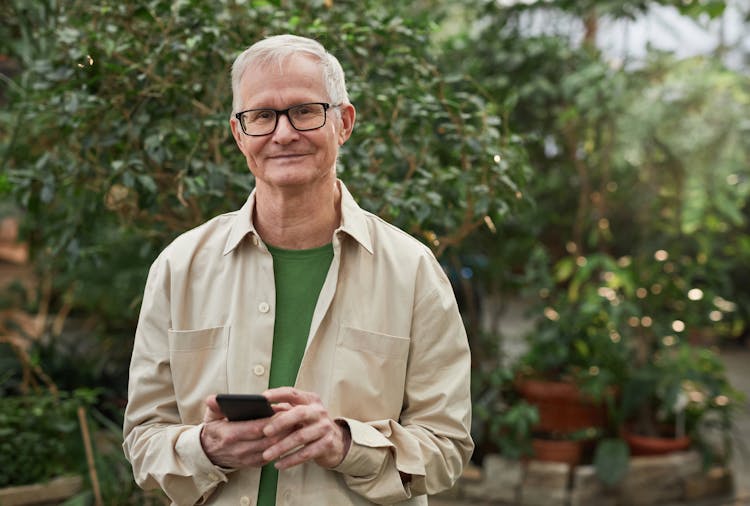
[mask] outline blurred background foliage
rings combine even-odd
[[[3,214],[19,214],[41,289],[33,293],[12,287],[2,298],[3,306],[52,315],[27,353],[61,389],[98,388],[101,418],[119,424],[132,339],[148,267],[160,250],[178,234],[218,214],[240,207],[254,184],[227,128],[231,101],[228,70],[237,53],[263,36],[291,32],[318,39],[342,61],[359,121],[340,158],[339,173],[361,204],[419,238],[435,250],[454,283],[474,349],[478,443],[497,438],[500,428],[482,426],[510,403],[501,398],[513,376],[497,371],[504,367],[493,317],[503,311],[496,300],[524,299],[540,307],[533,317],[545,319],[545,308],[585,319],[622,325],[621,336],[642,329],[645,316],[655,344],[678,320],[688,323],[675,339],[700,329],[735,343],[746,338],[750,291],[750,233],[747,211],[750,99],[746,64],[731,69],[721,58],[727,48],[718,47],[714,55],[683,59],[654,49],[639,61],[621,61],[604,54],[597,45],[600,22],[635,18],[657,5],[669,6],[700,24],[722,16],[729,2],[712,0],[503,2],[492,0],[389,2],[224,0],[40,1],[5,0],[0,5],[0,65],[0,197]],[[608,295],[591,265],[618,265],[629,284],[606,285],[628,299],[619,309],[595,309]],[[17,394],[20,382],[4,376],[0,391]],[[510,417],[528,426],[534,415],[518,409]],[[629,322],[624,308],[636,315],[639,323]],[[584,366],[598,361],[588,354]]]

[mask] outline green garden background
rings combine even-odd
[[[726,452],[701,444],[700,430],[708,415],[727,432],[742,398],[728,382],[712,346],[747,346],[750,310],[750,48],[721,43],[704,55],[686,57],[652,47],[642,56],[614,57],[601,49],[602,27],[637,18],[657,6],[667,7],[698,27],[718,22],[732,9],[748,31],[750,8],[741,2],[712,0],[386,1],[142,0],[138,1],[2,0],[0,8],[0,217],[20,223],[19,241],[28,246],[32,279],[7,285],[0,294],[0,487],[32,483],[70,472],[85,476],[85,487],[68,504],[92,504],[97,493],[109,504],[160,504],[160,495],[138,492],[119,448],[130,351],[148,266],[176,235],[218,214],[241,207],[254,184],[227,126],[232,103],[228,69],[238,52],[263,36],[289,32],[316,38],[341,60],[358,117],[353,137],[342,149],[338,172],[361,204],[430,245],[451,278],[465,319],[473,354],[475,464],[492,452],[518,459],[528,455],[538,414],[515,389],[519,376],[565,379],[608,405],[611,422],[590,437],[601,443],[591,458],[601,470],[617,468],[628,457],[617,428],[631,420],[679,425],[693,436],[707,461],[726,459]],[[522,357],[508,357],[497,321],[510,302],[520,302],[532,327]],[[93,462],[85,458],[77,409],[83,405],[92,443]],[[99,491],[95,493],[90,471],[93,464]]]

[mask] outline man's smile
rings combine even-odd
[[[266,158],[273,159],[290,159],[302,157],[307,155],[307,153],[279,153],[281,154],[270,155]]]

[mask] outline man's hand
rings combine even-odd
[[[211,461],[216,465],[227,468],[260,467],[270,461],[263,459],[263,452],[275,442],[265,436],[263,430],[271,418],[238,422],[228,422],[216,402],[216,395],[211,395],[206,400],[206,409],[204,413],[204,425],[200,435],[200,440],[204,451]]]
[[[285,409],[276,413],[262,428],[262,433],[273,443],[262,452],[262,460],[267,461],[279,460],[275,465],[278,469],[286,469],[311,460],[325,468],[333,468],[343,460],[349,450],[351,437],[347,426],[336,422],[330,417],[317,394],[287,387],[268,390],[262,394],[273,404],[281,402]]]

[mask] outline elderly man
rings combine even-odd
[[[155,261],[149,273],[132,355],[123,445],[139,486],[163,489],[174,504],[297,505],[427,504],[426,496],[452,486],[474,449],[470,434],[469,349],[450,284],[429,250],[415,239],[359,208],[335,172],[339,147],[349,139],[355,122],[355,107],[349,102],[341,64],[316,41],[286,34],[262,40],[239,55],[232,67],[233,113],[229,121],[234,138],[256,180],[256,188],[240,211],[221,215],[177,238]],[[228,421],[217,403],[215,393],[261,393],[273,404],[274,416],[248,421]]]

